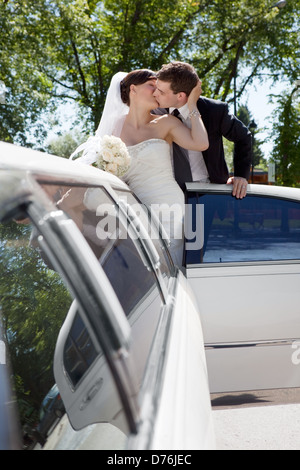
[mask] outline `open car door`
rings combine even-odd
[[[204,241],[198,249],[186,251],[186,275],[198,301],[204,335],[211,393],[296,387],[300,387],[300,376],[298,363],[300,330],[300,189],[274,187],[250,184],[246,199],[238,200],[232,196],[230,187],[221,185],[203,185],[196,183],[188,183],[188,202],[194,211],[205,215],[198,218],[204,234]]]
[[[107,185],[97,187],[66,180],[61,204],[53,205],[51,183],[39,182],[27,174],[15,172],[5,172],[0,175],[0,220],[29,216],[35,228],[35,239],[43,256],[62,277],[74,299],[57,341],[54,363],[55,379],[61,394],[71,425],[77,430],[94,423],[111,422],[127,433],[127,449],[206,449],[215,447],[207,374],[200,319],[194,298],[183,275],[174,267],[169,255],[166,242],[159,237],[160,230],[155,219],[150,233],[148,229],[149,214],[129,191],[115,191]],[[108,226],[107,235],[103,237],[103,229]],[[149,237],[155,230],[158,237]],[[59,184],[63,186],[61,174]]]

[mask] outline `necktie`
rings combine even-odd
[[[172,115],[176,117],[181,120],[180,113],[178,109],[174,109],[174,112],[173,110]]]
[[[185,183],[193,181],[191,170],[189,162],[189,158],[188,151],[184,149],[175,143],[173,143],[173,150],[174,172],[175,178],[180,187],[185,191]],[[178,109],[174,109],[171,114],[176,117],[181,121],[182,121],[180,113]]]

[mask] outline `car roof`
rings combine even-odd
[[[247,194],[251,195],[271,197],[276,197],[284,199],[300,200],[300,189],[280,186],[267,185],[257,184],[248,184]],[[195,183],[186,183],[187,190],[193,192],[221,194],[231,193],[232,189],[232,185],[210,184],[206,184],[194,182]]]
[[[116,189],[128,189],[128,186],[120,179],[109,173],[79,162],[35,150],[4,142],[0,142],[0,170],[21,170],[28,171],[38,176],[65,177],[72,178],[83,183],[87,180],[89,183],[100,184],[109,184]],[[300,189],[269,185],[248,185],[248,194],[282,198],[287,199],[300,200]],[[209,184],[195,183],[186,183],[187,191],[206,193],[231,193],[232,185]]]
[[[111,174],[88,165],[50,154],[8,143],[0,142],[0,170],[22,170],[27,171],[36,175],[41,175],[55,177],[71,177],[82,182],[88,179],[89,183],[102,184],[109,184],[113,187],[119,189],[128,189],[127,185],[120,179]]]

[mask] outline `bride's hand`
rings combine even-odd
[[[202,93],[202,86],[201,88],[202,82],[199,80],[197,84],[193,89],[190,94],[187,102],[190,110],[193,110],[195,107],[199,98]]]

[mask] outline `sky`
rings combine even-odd
[[[270,133],[272,129],[272,113],[277,107],[276,101],[270,103],[269,94],[279,95],[286,87],[286,83],[279,83],[273,86],[272,87],[271,81],[266,81],[263,85],[256,80],[245,93],[241,99],[239,104],[247,104],[253,118],[261,131],[257,135],[258,140],[262,140],[270,138]],[[273,147],[272,141],[271,140],[261,146],[263,152],[266,158],[269,157]]]

